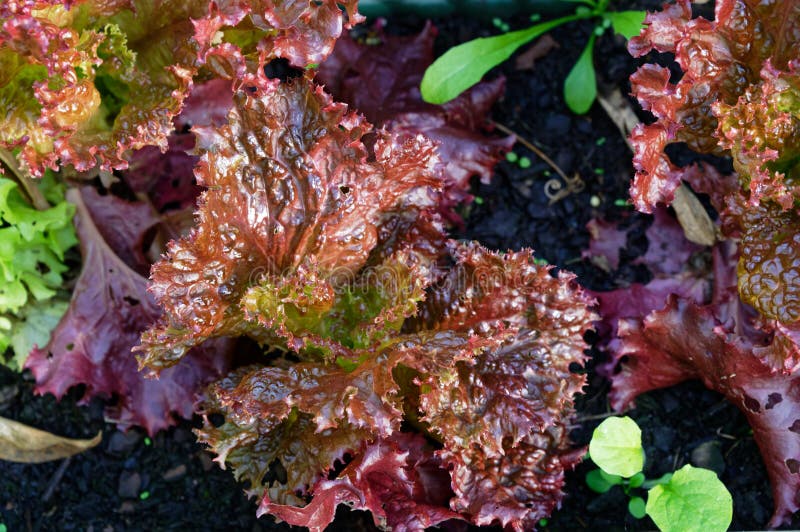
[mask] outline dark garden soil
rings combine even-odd
[[[592,290],[606,290],[649,279],[647,268],[631,262],[646,251],[648,219],[616,201],[625,199],[632,174],[630,153],[620,133],[598,104],[583,118],[571,114],[560,97],[563,80],[582,49],[592,28],[587,25],[572,25],[551,34],[560,47],[537,61],[534,70],[518,71],[511,62],[500,69],[508,79],[506,97],[495,107],[493,118],[544,150],[569,175],[580,174],[586,188],[551,205],[545,192],[545,183],[556,174],[541,160],[518,144],[514,150],[534,163],[527,170],[503,161],[490,184],[475,183],[473,191],[478,200],[462,210],[467,225],[455,237],[478,240],[494,249],[533,247],[540,258],[578,274],[581,283]],[[229,472],[221,470],[195,441],[192,421],[148,439],[138,429],[122,434],[103,418],[101,401],[80,407],[75,405],[76,390],[59,403],[49,397],[33,397],[30,375],[17,375],[0,367],[0,415],[62,435],[85,438],[103,430],[103,441],[97,448],[65,461],[32,466],[0,462],[0,521],[11,531],[78,530],[290,530],[267,517],[255,519],[255,501],[248,500]],[[772,501],[767,477],[749,427],[737,409],[698,383],[690,383],[639,397],[636,409],[628,413],[641,425],[647,455],[646,472],[651,479],[688,463],[717,470],[734,498],[733,529],[761,529],[772,514]],[[593,466],[585,462],[567,477],[566,495],[561,510],[540,526],[544,530],[642,530],[655,528],[649,518],[638,522],[627,513],[627,500],[619,487],[599,496],[587,488],[583,477]],[[620,221],[631,230],[617,270],[608,273],[580,257],[590,239],[584,225],[593,217]],[[627,79],[638,63],[627,55],[623,42],[607,34],[599,40],[595,58],[601,88],[617,87],[626,95],[629,91]],[[577,446],[587,444],[593,429],[610,410],[607,403],[608,384],[593,372],[594,361],[589,364],[587,393],[577,399],[578,415],[572,436]],[[441,49],[476,36],[495,33],[490,24],[467,20],[439,20]],[[331,530],[374,530],[370,516],[341,509]],[[401,21],[390,21],[388,31],[408,33],[421,29],[422,18],[406,17]],[[615,2],[615,8],[658,8],[659,1]],[[709,18],[713,8],[711,3],[701,6]],[[602,360],[603,354],[593,349],[593,360]],[[591,206],[593,196],[600,200],[598,207]]]

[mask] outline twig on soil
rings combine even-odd
[[[741,439],[737,439],[726,452],[723,457],[727,460],[728,457],[735,448],[740,444],[742,440]]]
[[[725,433],[721,432],[723,427],[719,427],[716,431],[716,435],[721,438],[723,438],[731,440],[736,440],[740,439],[735,436]]]
[[[46,503],[52,497],[66,470],[71,462],[71,457],[66,457],[61,463],[49,482],[42,497],[42,501]]]
[[[548,180],[545,184],[545,193],[549,199],[551,205],[571,194],[584,190],[585,184],[581,178],[577,173],[571,178],[546,154],[532,143],[508,127],[493,120],[492,125],[502,132],[506,134],[515,136],[518,142],[530,150],[552,168],[562,179],[563,183],[555,178]]]

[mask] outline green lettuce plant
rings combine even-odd
[[[605,420],[595,429],[589,447],[589,456],[600,468],[590,471],[586,477],[587,484],[593,491],[604,493],[619,485],[629,497],[628,511],[639,520],[648,514],[662,532],[693,531],[715,532],[727,530],[732,518],[732,499],[729,492],[713,471],[686,465],[673,473],[668,473],[656,479],[647,479],[643,472],[645,454],[641,442],[641,431],[635,421],[628,417],[612,417]],[[637,493],[641,490],[647,490],[647,501]]]
[[[0,306],[0,362],[18,370],[33,346],[46,344],[52,330],[67,308],[67,303],[56,296],[63,283],[63,275],[68,268],[64,263],[64,253],[78,242],[71,222],[75,211],[74,206],[64,201],[63,188],[49,175],[35,185],[53,206],[44,210],[34,208],[20,190],[18,183],[10,178],[0,176]],[[10,346],[14,355],[7,358],[4,354]]]
[[[451,100],[480,81],[486,72],[505,61],[521,46],[561,25],[580,20],[591,19],[595,21],[595,27],[582,53],[565,80],[564,87],[564,97],[569,109],[578,114],[587,113],[597,96],[596,77],[593,63],[594,43],[609,27],[627,39],[639,34],[645,15],[645,11],[608,11],[610,0],[564,0],[579,4],[573,14],[533,25],[528,28],[492,37],[475,39],[452,48],[440,57],[427,69],[420,86],[423,99],[429,103],[442,104]],[[534,14],[530,20],[538,20],[539,16]]]

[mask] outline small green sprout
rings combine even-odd
[[[603,175],[605,174],[605,170],[602,168],[596,168],[593,170],[596,175]]]
[[[150,446],[152,445],[152,441],[150,437],[145,437],[143,441],[145,445],[146,446]]]
[[[595,429],[589,447],[589,457],[601,468],[588,472],[585,483],[595,492],[604,493],[619,485],[629,497],[628,510],[634,518],[641,519],[647,514],[662,532],[714,532],[727,530],[732,518],[732,497],[724,485],[713,471],[686,465],[674,473],[668,473],[656,479],[648,480],[642,471],[644,464],[644,451],[641,445],[641,431],[636,422],[628,417],[609,417]],[[647,501],[639,494],[633,490],[647,490]]]
[[[607,139],[606,137],[599,137],[595,142],[596,146],[602,146],[606,143]]]
[[[612,203],[617,207],[630,207],[632,206],[629,200],[623,199],[617,199]]]
[[[521,157],[515,152],[511,151],[506,154],[506,159],[509,163],[516,164],[521,168],[524,169],[530,168],[532,164],[531,160],[526,156]]]
[[[475,196],[473,202],[478,205],[482,205],[484,202],[483,198],[479,196]]]
[[[148,491],[144,491],[139,494],[139,499],[143,501],[148,499],[150,496],[150,492]]]

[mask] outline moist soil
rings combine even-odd
[[[581,284],[592,290],[609,290],[650,279],[647,268],[632,261],[647,251],[646,230],[652,220],[623,205],[632,174],[631,153],[618,129],[597,103],[586,116],[575,116],[564,106],[561,84],[583,48],[593,27],[588,24],[575,24],[550,32],[559,47],[537,61],[532,70],[516,70],[513,59],[492,73],[507,76],[506,96],[493,110],[493,118],[548,154],[567,175],[579,174],[585,187],[553,203],[545,192],[556,173],[533,153],[518,143],[514,152],[531,160],[529,168],[507,162],[499,163],[491,183],[473,183],[474,204],[462,208],[464,227],[453,231],[456,238],[473,239],[497,250],[533,248],[539,258],[576,273]],[[164,530],[292,530],[268,516],[256,518],[256,503],[245,496],[243,489],[195,440],[192,430],[200,425],[196,419],[150,438],[137,428],[122,434],[103,415],[103,401],[77,406],[78,388],[58,402],[52,396],[34,397],[30,374],[17,374],[0,367],[0,415],[68,437],[90,437],[102,430],[104,439],[97,448],[63,461],[29,465],[0,462],[0,521],[11,531],[82,530],[91,531]],[[772,513],[772,499],[767,476],[750,428],[739,411],[720,396],[695,381],[641,396],[629,414],[642,428],[648,478],[655,478],[688,463],[717,470],[734,498],[733,529],[762,529]],[[588,489],[583,477],[594,467],[587,461],[568,474],[562,508],[538,525],[541,530],[654,530],[650,519],[636,520],[627,512],[627,497],[618,486],[601,496]],[[607,382],[593,371],[594,364],[604,361],[604,353],[592,348],[585,394],[577,397],[577,416],[571,436],[576,446],[587,445],[593,429],[610,413]],[[580,256],[590,241],[585,225],[592,217],[617,221],[630,232],[617,270],[606,272]],[[601,92],[616,88],[626,95],[630,90],[627,79],[640,62],[627,55],[624,41],[608,32],[596,43],[595,63]],[[438,53],[461,41],[497,33],[490,23],[466,19],[436,20],[439,30]],[[341,507],[329,530],[376,530],[368,514]],[[389,32],[412,33],[422,29],[423,18],[405,15],[388,23]],[[615,2],[616,9],[658,9],[659,0]],[[699,7],[706,18],[713,18],[713,2]],[[524,26],[525,20],[508,21],[513,29]]]

